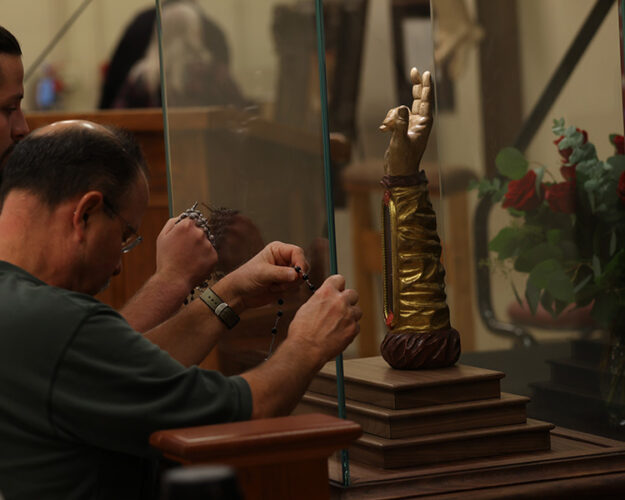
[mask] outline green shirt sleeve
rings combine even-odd
[[[51,382],[49,416],[53,426],[62,437],[111,450],[140,455],[149,454],[148,438],[152,432],[163,429],[229,422],[250,419],[252,410],[251,391],[246,381],[238,376],[226,377],[218,372],[192,367],[186,368],[134,330],[114,311],[106,306],[98,304],[77,329],[59,362]]]

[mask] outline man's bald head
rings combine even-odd
[[[54,123],[37,130],[18,143],[4,166],[0,188],[0,207],[11,190],[21,189],[34,194],[50,207],[54,207],[64,201],[93,189],[101,191],[114,206],[118,205],[122,197],[140,175],[147,175],[147,168],[139,146],[129,133],[117,128],[80,120],[74,120]]]

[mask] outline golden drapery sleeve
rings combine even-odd
[[[386,177],[383,183],[386,187],[383,203],[383,219],[385,231],[384,252],[384,314],[387,326],[392,333],[405,333],[426,332],[450,327],[449,311],[444,290],[444,279],[445,271],[440,259],[441,255],[441,244],[437,233],[436,216],[429,198],[428,185],[426,175],[421,171],[410,179],[411,184],[393,186],[392,178]]]
[[[441,260],[441,247],[436,225],[436,217],[429,198],[426,174],[418,167],[426,147],[433,120],[432,111],[431,75],[426,71],[422,76],[415,67],[410,72],[413,97],[412,108],[401,106],[389,110],[380,128],[392,133],[384,158],[384,176],[382,182],[386,189],[382,206],[384,233],[384,310],[387,332],[380,348],[382,356],[394,369],[440,368],[453,365],[460,356],[460,335],[451,325],[444,287],[445,272]]]

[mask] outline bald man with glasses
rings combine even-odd
[[[4,168],[0,194],[0,441],[0,490],[8,500],[90,498],[123,500],[152,497],[154,458],[147,439],[156,430],[289,414],[318,370],[339,353],[356,337],[361,313],[356,292],[345,288],[345,280],[339,274],[328,278],[294,316],[286,338],[269,360],[242,375],[230,377],[196,366],[235,324],[243,310],[272,303],[285,293],[303,284],[294,266],[309,270],[301,248],[276,241],[208,289],[207,300],[195,300],[177,315],[141,335],[122,316],[93,297],[121,267],[121,254],[140,241],[137,233],[149,199],[146,165],[135,142],[124,132],[85,121],[59,122],[33,132],[16,145]],[[214,308],[208,299],[219,302]]]

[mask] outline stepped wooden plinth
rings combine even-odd
[[[344,361],[346,416],[363,427],[364,435],[350,446],[350,484],[346,488],[340,461],[336,456],[329,461],[333,500],[444,499],[477,498],[481,500],[517,498],[533,499],[594,498],[621,498],[625,487],[625,443],[559,428],[547,423],[526,419],[525,406],[529,398],[499,393],[499,383],[504,373],[461,365],[448,369],[421,371],[403,371],[390,369],[380,357]],[[298,410],[336,414],[334,363],[327,365],[311,385]]]
[[[434,406],[411,409],[395,410],[350,400],[346,401],[346,417],[359,423],[365,433],[389,439],[423,436],[466,430],[525,423],[526,419],[526,408],[529,398],[510,394],[502,393],[501,398],[490,398],[485,400],[443,404]],[[338,412],[336,398],[309,392],[303,398],[298,408],[302,412],[319,412],[335,416]]]
[[[504,373],[463,365],[457,365],[447,368],[428,370],[396,370],[390,367],[381,356],[348,360],[344,361],[344,374],[345,392],[349,400],[371,403],[385,408],[402,409],[424,407],[441,404],[493,398],[500,398],[500,379],[504,377]],[[336,377],[335,364],[332,362],[325,365],[309,387],[309,391],[336,397]]]
[[[388,439],[366,434],[357,440],[350,449],[350,456],[353,460],[385,469],[395,469],[430,464],[436,464],[460,460],[550,449],[550,438],[549,431],[555,427],[551,424],[537,421],[528,421],[521,424],[475,429],[410,438]]]
[[[463,365],[431,370],[397,370],[390,367],[381,357],[346,360],[343,367],[346,401],[346,416],[363,427],[364,433],[350,448],[350,457],[354,461],[386,469],[395,469],[506,454],[549,450],[551,424],[526,420],[526,408],[529,398],[500,393],[500,381],[505,375],[501,372]],[[311,384],[299,407],[298,412],[310,411],[337,414],[335,363],[328,363]]]
[[[585,499],[622,498],[625,490],[625,443],[556,427],[551,433],[551,450],[528,452],[423,465],[399,469],[386,469],[360,463],[354,460],[350,461],[350,487],[344,487],[339,460],[332,458],[329,467],[333,500],[385,500],[398,499],[440,500],[473,499],[485,500],[532,499]]]

